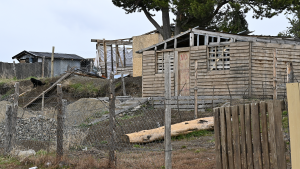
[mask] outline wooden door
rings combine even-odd
[[[179,95],[184,96],[189,96],[190,94],[190,90],[189,92],[190,86],[190,81],[189,58],[189,52],[179,52],[178,55],[178,62],[179,72],[178,70],[179,86],[178,84],[179,88],[178,91]]]

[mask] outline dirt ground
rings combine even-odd
[[[65,99],[69,102],[74,102],[82,98],[83,98],[109,97],[109,79],[92,78],[81,76],[73,75],[68,78],[62,81],[63,93],[63,99]],[[47,85],[35,87],[34,89],[30,80],[20,80],[20,94],[22,94],[19,99],[19,106],[22,107],[28,103],[28,102],[36,97],[58,80],[61,77],[54,77],[56,78],[51,78],[39,79]],[[125,82],[126,94],[135,97],[142,97],[142,77],[125,77],[124,80]],[[8,95],[14,93],[14,83],[13,82],[5,84],[0,84],[0,96],[3,96],[2,100],[7,100]],[[56,101],[56,87],[49,92],[45,96],[45,105],[54,106],[50,104]],[[121,79],[115,79],[116,96],[123,96],[122,83]],[[41,99],[39,99],[28,107],[36,111],[41,109]]]

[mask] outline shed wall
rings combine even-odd
[[[137,36],[134,36],[133,39],[133,46],[132,44],[133,51],[137,51],[139,50],[150,46],[163,41],[163,39],[161,35],[157,33],[153,34]],[[133,52],[133,77],[142,76],[142,54],[140,54]]]
[[[286,85],[285,87],[287,73],[286,66],[288,62],[292,62],[293,64],[295,80],[300,79],[300,46],[298,45],[277,44],[273,43],[262,43],[256,42],[252,44],[252,96],[265,97],[273,98],[273,59],[275,54],[277,61],[276,72],[277,78],[276,76],[277,82],[277,94],[278,98],[286,97]]]

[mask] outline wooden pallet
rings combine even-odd
[[[70,76],[73,72],[69,72],[65,74],[59,79],[51,86],[36,97],[24,106],[22,107],[25,108],[31,104],[43,95],[43,93],[45,94],[47,93],[52,89],[60,82]]]

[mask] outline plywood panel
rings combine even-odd
[[[289,114],[288,112],[289,118],[290,138],[291,150],[291,154],[292,168],[300,168],[300,159],[299,161],[300,153],[300,146],[299,142],[300,138],[300,133],[299,131],[300,125],[299,121],[300,117],[299,109],[300,111],[300,87],[299,83],[288,83],[287,85],[286,83],[287,92],[288,106]]]
[[[179,52],[178,55],[178,59],[179,59],[178,63],[179,69],[179,91],[182,90],[180,94],[182,96],[189,96],[190,94],[189,90],[190,88],[190,81],[189,58],[189,52]]]

